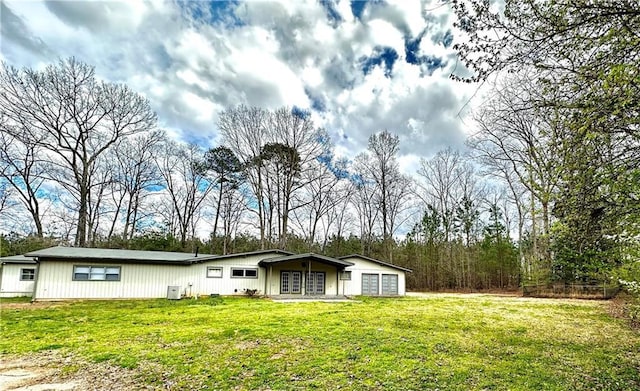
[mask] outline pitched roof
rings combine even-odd
[[[400,266],[385,262],[359,254],[350,254],[352,255],[348,255],[339,257],[341,260],[349,258],[359,258],[373,262],[381,265],[386,266],[407,272],[411,273],[412,271],[411,269],[405,268]]]
[[[196,257],[195,254],[188,253],[153,251],[92,248],[68,247],[58,246],[31,252],[24,255],[37,258],[74,259],[80,259],[98,262],[109,261],[116,261],[132,263],[171,264],[189,264],[209,260],[216,257],[215,255],[200,255]]]
[[[266,250],[259,250],[247,252],[230,254],[216,256],[215,260],[216,259],[224,259],[234,257],[245,257],[254,255],[258,255],[272,253],[278,253],[286,255],[294,255],[295,253],[289,251],[278,249],[268,249]]]
[[[276,249],[270,250],[261,250],[241,253],[222,255],[200,254],[197,257],[194,253],[173,252],[112,249],[92,248],[70,247],[57,246],[41,250],[34,251],[24,255],[40,259],[43,258],[58,259],[80,259],[99,263],[104,262],[112,262],[148,264],[162,264],[185,265],[213,261],[235,257],[244,257],[263,254],[279,254],[292,255],[293,253],[283,250]]]
[[[259,262],[260,266],[290,261],[301,260],[305,260],[309,259],[314,260],[318,262],[328,264],[339,267],[344,267],[353,266],[354,264],[350,262],[318,254],[312,253],[306,253],[302,254],[292,254],[283,256],[264,259]]]
[[[36,264],[36,262],[33,258],[24,256],[25,255],[13,255],[15,256],[1,257],[0,260],[0,264]]]

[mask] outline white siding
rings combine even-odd
[[[271,254],[265,253],[263,254],[246,256],[242,257],[232,257],[217,261],[212,261],[201,264],[192,265],[192,275],[194,282],[194,292],[201,294],[244,295],[246,289],[257,289],[259,294],[265,294],[266,269],[257,266],[260,260],[279,255],[276,253]],[[234,268],[258,268],[258,278],[235,278],[231,277],[231,270]],[[206,278],[208,266],[223,267],[223,278]]]
[[[405,284],[405,271],[383,265],[358,257],[341,258],[356,265],[347,267],[345,270],[352,272],[351,279],[350,281],[340,281],[345,283],[344,288],[345,295],[362,295],[362,274],[377,274],[379,283],[378,284],[379,294],[381,294],[382,284],[382,274],[394,274],[398,276],[398,295],[404,296],[406,291]]]
[[[10,264],[8,263],[1,266],[0,273],[1,277],[0,282],[0,297],[11,297],[32,296],[34,287],[35,281],[20,281],[21,273],[21,269],[33,269],[37,270],[37,266],[34,264]]]
[[[182,295],[208,295],[212,294],[231,295],[244,295],[246,289],[255,289],[260,294],[275,295],[280,294],[280,270],[294,270],[305,271],[300,260],[278,264],[265,268],[258,267],[258,262],[263,259],[279,255],[275,252],[225,258],[218,260],[212,260],[199,264],[179,266],[171,265],[153,265],[118,263],[104,263],[84,262],[80,259],[71,261],[41,259],[37,280],[35,298],[39,300],[71,299],[80,298],[98,299],[121,298],[166,298],[168,286],[179,286]],[[352,257],[345,260],[356,264],[345,269],[352,272],[350,281],[338,280],[336,267],[312,261],[312,271],[325,271],[325,295],[362,295],[362,273],[377,274],[381,283],[383,274],[393,274],[398,276],[398,295],[405,295],[405,272],[358,257]],[[73,265],[120,266],[120,281],[73,281]],[[231,269],[244,268],[258,268],[258,278],[231,278]],[[222,278],[207,277],[208,266],[222,267]],[[19,282],[19,266],[11,271],[3,272],[1,290],[5,290],[4,281],[14,272],[15,280]],[[270,271],[269,285],[265,284]]]
[[[41,258],[41,262],[35,298],[45,300],[83,298],[99,299],[116,298],[165,298],[169,286],[179,286],[183,295],[208,295],[212,294],[231,295],[245,295],[245,289],[257,289],[259,294],[264,294],[266,270],[257,266],[259,260],[277,255],[267,253],[256,255],[233,257],[185,266],[131,264],[114,262],[110,264],[85,262],[79,259],[72,262],[66,261],[49,261]],[[73,281],[73,265],[120,266],[120,281]],[[231,278],[231,269],[244,267],[258,268],[258,278]],[[207,266],[223,267],[223,278],[207,278]]]

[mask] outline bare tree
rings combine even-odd
[[[328,144],[328,136],[324,130],[315,128],[309,114],[296,108],[283,107],[272,112],[260,109],[242,106],[221,113],[219,126],[227,146],[233,151],[243,165],[255,199],[254,211],[258,219],[257,227],[260,232],[261,246],[264,248],[267,239],[277,239],[281,248],[286,247],[290,216],[291,211],[303,205],[297,195],[307,184],[305,172],[313,169],[313,162],[324,153]]]
[[[298,193],[316,176],[317,160],[327,153],[330,146],[329,136],[324,130],[315,127],[309,113],[296,108],[283,107],[271,113],[269,123],[271,132],[272,143],[266,145],[272,162],[275,156],[279,162],[280,169],[270,177],[276,179],[272,187],[278,189],[281,193],[277,207],[278,215],[278,236],[280,247],[285,249],[289,227],[289,218],[291,211],[305,205],[297,197]]]
[[[421,197],[426,204],[433,203],[441,219],[442,226],[444,231],[444,238],[445,242],[449,241],[452,235],[454,228],[455,209],[463,196],[460,185],[464,176],[464,166],[460,153],[449,148],[448,149],[437,152],[436,156],[429,160],[421,159],[421,166],[417,173],[422,177],[423,182],[422,187],[425,193]]]
[[[212,235],[215,240],[218,229],[218,223],[221,215],[223,216],[224,226],[224,247],[226,252],[226,245],[229,232],[228,233],[225,217],[228,219],[235,214],[227,208],[237,204],[234,202],[234,194],[242,184],[244,180],[243,167],[240,161],[230,149],[224,146],[219,146],[209,150],[205,155],[205,161],[208,169],[213,175],[213,181],[218,188],[218,193],[215,205],[215,215]]]
[[[352,175],[351,179],[354,188],[354,192],[351,199],[352,205],[356,210],[359,220],[360,237],[363,255],[370,256],[372,251],[372,246],[376,236],[375,227],[380,211],[376,201],[378,192],[376,183],[366,176],[359,173],[365,170],[368,165],[368,155],[361,154],[356,157],[354,165],[354,169],[356,173]]]
[[[10,184],[12,191],[30,215],[34,225],[37,236],[43,237],[43,226],[42,222],[43,212],[41,207],[40,192],[45,183],[44,168],[41,158],[41,148],[37,144],[27,144],[29,141],[28,137],[16,137],[20,132],[14,128],[11,133],[0,132],[0,178],[4,179],[3,196],[3,206],[7,206],[9,191],[5,184]]]
[[[197,145],[186,145],[167,140],[164,144],[164,150],[154,158],[163,180],[163,184],[169,201],[166,206],[165,217],[172,224],[175,220],[182,247],[186,244],[187,236],[193,235],[202,205],[214,188],[214,184],[207,177],[207,166],[204,160],[204,152]]]
[[[220,113],[218,126],[224,139],[224,145],[230,148],[244,166],[247,180],[251,188],[255,206],[250,209],[256,215],[258,223],[256,227],[259,231],[261,247],[264,250],[266,243],[266,222],[267,218],[265,204],[266,203],[264,169],[260,160],[263,145],[267,143],[268,137],[268,114],[266,110],[254,107],[239,106]]]
[[[383,241],[385,256],[391,259],[392,247],[392,236],[398,224],[398,218],[411,192],[410,180],[399,172],[398,165],[395,159],[398,146],[398,138],[386,131],[370,136],[368,150],[356,156],[353,167],[354,172],[350,178],[354,188],[354,195],[351,200],[360,218],[360,235],[364,254],[370,254],[371,246],[376,236],[380,235]],[[380,231],[376,232],[376,226],[380,227]]]
[[[241,222],[242,222],[245,212],[248,208],[246,202],[248,195],[244,193],[242,186],[223,193],[222,201],[219,206],[220,210],[220,215],[222,220],[223,234],[223,242],[222,253],[226,255],[229,251],[232,243],[232,238],[236,235]]]
[[[371,158],[368,172],[379,187],[379,195],[378,195],[382,217],[383,235],[384,240],[388,239],[391,233],[390,220],[390,199],[391,187],[394,180],[393,176],[397,176],[398,168],[397,163],[395,160],[399,145],[399,138],[386,130],[370,136],[369,141],[368,148]]]
[[[538,235],[548,235],[550,224],[550,209],[552,200],[561,178],[560,159],[556,155],[561,132],[560,123],[554,110],[547,111],[535,107],[534,103],[539,93],[528,76],[524,76],[508,80],[504,87],[498,90],[475,116],[475,120],[481,130],[468,142],[482,163],[489,167],[507,183],[513,195],[520,193],[518,187],[523,186],[530,194],[528,207],[531,224],[534,258],[544,257],[548,258],[547,245],[539,246]],[[541,207],[542,228],[538,228],[538,207]]]
[[[330,236],[330,231],[332,231],[334,236],[340,240],[352,229],[357,225],[356,219],[353,215],[352,201],[355,196],[355,185],[348,177],[347,180],[339,182],[339,186],[334,191],[336,203],[328,211],[326,218],[326,222],[324,225],[324,239],[321,247],[323,250],[326,246]],[[340,248],[338,248],[338,254],[341,254]]]
[[[4,215],[11,206],[11,189],[6,181],[0,179],[0,214]]]
[[[149,214],[143,210],[143,204],[152,189],[160,184],[162,180],[157,166],[154,161],[154,157],[159,153],[160,147],[166,140],[165,131],[155,130],[119,140],[109,155],[114,160],[111,204],[113,209],[112,218],[107,236],[110,239],[114,234],[119,221],[122,225],[122,239],[131,239],[136,231],[137,225],[140,219],[145,217]]]
[[[330,213],[340,206],[343,200],[348,195],[345,188],[340,186],[347,179],[346,160],[334,162],[331,155],[326,155],[311,164],[311,170],[306,170],[302,180],[307,184],[303,190],[302,198],[297,201],[303,206],[296,210],[294,215],[297,225],[307,240],[309,249],[317,242],[318,238],[319,225],[324,223],[322,243],[326,243],[328,232],[338,216]]]
[[[24,137],[26,142],[36,144],[48,152],[51,164],[55,169],[55,178],[69,191],[73,193],[77,201],[77,222],[75,244],[84,246],[88,237],[89,209],[93,179],[91,174],[98,159],[120,139],[153,128],[156,123],[156,115],[151,109],[147,100],[124,85],[100,82],[95,77],[94,68],[71,57],[49,66],[41,72],[26,68],[19,70],[3,63],[0,73],[0,109],[10,121],[2,130],[16,137]],[[14,132],[19,126],[21,133]]]
[[[90,173],[91,178],[91,187],[87,199],[87,241],[91,246],[95,246],[96,242],[102,239],[105,233],[101,231],[101,218],[108,213],[109,206],[107,201],[111,195],[111,191],[114,180],[114,162],[107,158],[107,153],[105,153],[92,165],[92,169]]]

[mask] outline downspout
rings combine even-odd
[[[34,258],[35,262],[36,260],[36,265],[35,278],[33,292],[31,302],[32,303],[36,301],[36,295],[39,278],[39,271],[40,265],[39,258]]]

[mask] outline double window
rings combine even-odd
[[[232,268],[231,271],[231,277],[234,278],[258,278],[258,269],[256,268]]]
[[[120,266],[91,266],[75,265],[73,273],[73,280],[80,281],[120,281]]]
[[[34,281],[35,279],[35,269],[33,268],[22,268],[20,272],[20,280],[23,281]]]

